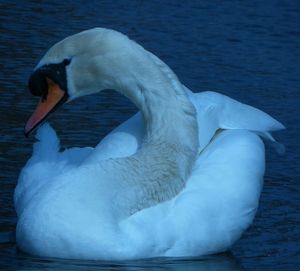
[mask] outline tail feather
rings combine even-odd
[[[277,151],[280,153],[284,153],[284,146],[281,144],[276,142],[269,132],[284,129],[286,127],[266,113],[256,108],[239,102],[224,95],[214,92],[203,92],[195,94],[189,91],[187,92],[197,111],[198,124],[199,128],[199,133],[200,151],[203,150],[210,141],[218,129],[224,129],[228,130],[237,129],[242,129],[251,131],[261,136],[265,139],[270,140]]]

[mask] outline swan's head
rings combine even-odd
[[[40,97],[40,101],[35,111],[28,121],[25,127],[25,134],[28,135],[36,128],[53,112],[63,104],[76,98],[85,95],[94,93],[106,89],[114,89],[121,92],[126,88],[134,89],[137,82],[137,78],[142,81],[143,65],[139,63],[145,63],[145,59],[146,51],[140,46],[121,33],[111,30],[99,28],[95,28],[70,36],[56,44],[45,54],[36,67],[30,77],[28,86],[32,94]]]

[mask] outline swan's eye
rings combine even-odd
[[[71,60],[72,59],[64,59],[63,62],[64,65],[66,66],[70,64]]]

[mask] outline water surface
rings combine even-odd
[[[1,0],[0,5],[0,122],[0,270],[99,270],[103,269],[122,270],[164,269],[171,270],[231,270],[297,270],[300,263],[300,222],[299,153],[300,51],[300,5],[298,0],[282,1],[146,1],[139,0],[125,1],[54,1],[9,1]],[[280,156],[271,148],[267,146],[267,166],[264,189],[255,222],[234,246],[229,254],[205,258],[180,260],[166,259],[120,263],[86,262],[36,258],[17,251],[13,238],[16,222],[16,216],[13,206],[13,193],[20,170],[30,156],[33,139],[24,139],[22,127],[38,101],[31,97],[26,88],[27,79],[36,63],[51,45],[69,35],[96,26],[112,28],[125,33],[165,61],[176,73],[184,84],[195,91],[211,90],[220,92],[266,111],[284,124],[288,130],[276,134],[276,138],[286,145],[286,155]],[[57,131],[64,147],[95,145],[106,134],[136,111],[135,107],[125,98],[113,92],[106,91],[100,95],[86,97],[65,106],[51,118],[51,122]]]

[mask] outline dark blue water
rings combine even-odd
[[[154,1],[133,0],[129,1],[41,1],[1,1],[0,6],[0,195],[0,270],[165,270],[299,270],[300,258],[300,137],[300,105],[300,2],[296,0],[282,1]],[[96,26],[112,28],[127,34],[169,64],[177,74],[183,83],[195,91],[209,90],[217,91],[264,110],[286,125],[287,130],[276,134],[277,139],[286,145],[286,155],[280,156],[271,148],[267,147],[267,167],[264,188],[257,216],[253,224],[243,236],[232,248],[230,253],[207,258],[178,260],[170,259],[159,259],[131,262],[85,262],[36,258],[17,251],[13,238],[16,220],[13,204],[13,193],[20,170],[30,156],[33,139],[26,139],[23,135],[23,125],[37,103],[26,89],[27,78],[39,59],[51,45],[69,35]],[[137,110],[128,100],[113,92],[106,92],[101,95],[86,97],[67,105],[54,115],[51,122],[57,130],[64,147],[94,145],[107,133]]]

